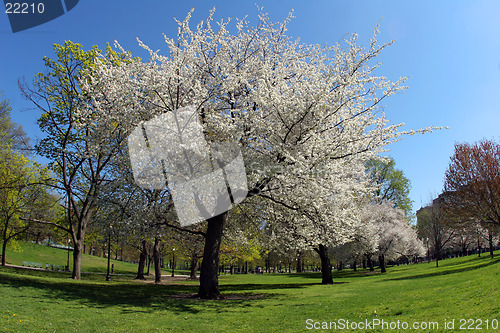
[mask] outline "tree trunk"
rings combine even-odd
[[[4,266],[6,265],[6,248],[8,240],[7,233],[9,225],[9,218],[7,218],[4,225],[4,229],[2,233],[2,238],[3,242],[2,243],[2,258],[1,265]]]
[[[322,283],[323,284],[333,284],[332,269],[332,268],[328,254],[328,250],[324,245],[320,244],[315,250],[319,255],[321,260]]]
[[[2,256],[1,265],[4,266],[6,265],[6,259],[5,254],[6,256],[6,250],[7,242],[5,238],[4,238],[2,246]]]
[[[196,280],[197,278],[196,271],[197,273],[198,265],[198,258],[195,256],[194,255],[191,259],[190,264],[190,279],[192,280]]]
[[[152,256],[148,254],[147,259],[147,271],[146,275],[148,276],[150,275],[150,271],[151,263]]]
[[[138,267],[138,271],[137,275],[135,279],[145,280],[144,271],[145,264],[147,256],[146,240],[142,240],[142,250],[140,256],[139,264]]]
[[[385,259],[385,255],[384,254],[380,254],[379,257],[379,264],[381,271],[381,273],[385,273],[386,271]]]
[[[435,253],[436,267],[439,267],[439,261],[441,258],[441,254],[440,250],[436,245],[435,248]]]
[[[81,269],[83,253],[83,238],[82,240],[81,238],[76,241],[74,245],[73,256],[73,264],[72,279],[79,280],[80,280],[81,276]]]
[[[153,256],[155,272],[155,283],[160,283],[161,281],[161,262],[159,247],[160,241],[158,237],[155,237],[155,241],[153,249]]]
[[[369,270],[373,272],[375,270],[374,267],[373,262],[370,255],[368,255],[366,256],[367,262],[367,264],[369,268]]]
[[[338,262],[337,270],[340,271],[343,269],[343,262],[341,261]]]
[[[303,269],[302,271],[302,252],[300,251],[298,251],[297,264],[296,269],[296,273],[302,273]]]
[[[481,244],[479,236],[477,240],[478,250],[478,257],[481,257]]]
[[[91,219],[92,215],[89,210],[85,216],[81,217],[77,224],[73,226],[72,231],[73,241],[74,245],[73,256],[73,264],[72,279],[80,280],[81,276],[81,268],[83,255],[84,243],[86,227]]]
[[[489,249],[490,255],[492,259],[494,257],[493,240],[493,233],[490,231],[488,231],[488,235]]]
[[[205,239],[205,243],[200,275],[200,284],[198,296],[205,299],[217,299],[222,298],[219,291],[218,278],[219,254],[223,231],[224,224],[227,217],[227,211],[217,216],[211,218],[207,220],[208,224]]]
[[[353,265],[353,271],[357,271],[357,262],[358,261],[354,260]]]

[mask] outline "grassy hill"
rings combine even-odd
[[[479,258],[475,256],[444,260],[437,269],[435,263],[393,267],[385,274],[363,271],[334,273],[335,285],[321,286],[320,274],[229,275],[220,277],[221,290],[227,299],[216,301],[200,300],[192,297],[197,291],[197,281],[172,281],[167,278],[163,285],[135,281],[125,276],[113,278],[112,282],[104,282],[102,277],[77,281],[69,280],[67,274],[0,267],[0,292],[2,303],[0,310],[0,331],[17,332],[126,332],[137,331],[186,332],[292,332],[319,331],[323,325],[339,325],[331,331],[346,332],[356,331],[371,332],[405,332],[404,325],[426,327],[412,330],[418,332],[448,332],[444,326],[454,324],[454,330],[480,327],[482,332],[498,332],[500,305],[500,256],[493,259],[485,256]],[[369,329],[357,330],[351,328],[367,324]],[[342,330],[343,325],[352,325]]]
[[[18,251],[9,248],[6,256],[8,264],[17,265],[21,266],[24,261],[34,262],[39,263],[65,266],[67,264],[68,252],[67,250],[50,247],[27,242],[21,242],[20,246],[22,250]],[[107,258],[105,258],[84,254],[82,262],[82,272],[91,272],[106,273],[107,269]],[[111,260],[117,274],[137,274],[137,265],[115,260]],[[72,266],[72,252],[70,252],[70,269]]]

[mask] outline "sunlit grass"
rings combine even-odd
[[[0,331],[59,332],[143,332],[147,331],[178,332],[306,332],[306,319],[312,319],[319,322],[344,320],[357,321],[380,319],[412,323],[426,321],[439,322],[441,329],[432,331],[444,331],[443,322],[455,319],[457,328],[459,319],[499,319],[500,308],[499,299],[500,257],[493,258],[476,256],[445,260],[436,268],[434,263],[392,267],[384,274],[363,271],[353,272],[347,270],[334,275],[335,285],[320,285],[320,274],[226,275],[220,277],[221,290],[227,299],[216,301],[199,300],[193,297],[197,290],[197,281],[181,281],[158,285],[135,281],[129,276],[116,277],[110,283],[99,279],[72,281],[66,274],[8,268],[0,269],[0,292],[2,303],[0,310]],[[484,325],[482,332],[495,332],[485,329]]]

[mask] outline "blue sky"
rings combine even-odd
[[[196,23],[205,18],[211,8],[216,7],[216,18],[241,17],[249,14],[249,20],[255,22],[257,12],[255,3],[263,7],[274,20],[283,20],[292,7],[296,17],[289,26],[289,35],[300,38],[305,43],[334,44],[350,33],[356,32],[366,46],[375,25],[380,23],[380,42],[397,41],[378,58],[382,64],[377,73],[394,80],[401,76],[408,76],[408,90],[387,100],[385,112],[392,123],[405,122],[405,129],[416,129],[430,125],[449,126],[449,130],[408,137],[391,146],[388,154],[395,159],[397,167],[403,170],[412,183],[411,197],[415,211],[442,191],[444,173],[456,142],[472,142],[485,138],[498,140],[500,132],[500,2],[496,1],[347,1],[315,1],[259,1],[255,0],[225,1],[174,1],[80,0],[79,4],[66,14],[48,23],[22,32],[12,33],[5,13],[0,13],[0,88],[13,107],[13,119],[22,125],[31,138],[41,137],[35,121],[39,115],[33,111],[20,111],[31,106],[20,95],[17,85],[18,79],[25,78],[30,81],[34,74],[43,70],[43,56],[53,56],[53,44],[69,40],[83,44],[86,49],[96,44],[101,48],[117,39],[123,47],[139,56],[148,57],[137,45],[136,36],[153,49],[164,49],[162,33],[173,37],[178,29],[173,18],[183,19],[193,5],[195,9],[192,22]]]

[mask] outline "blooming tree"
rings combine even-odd
[[[401,257],[410,257],[422,255],[425,251],[422,242],[418,239],[416,230],[409,224],[403,210],[399,208],[395,208],[393,203],[388,200],[380,204],[369,204],[366,208],[366,212],[369,222],[373,224],[373,229],[378,236],[377,249],[379,263],[382,272],[386,272],[385,261],[395,260]]]
[[[335,249],[335,251],[341,260],[352,260],[355,264],[357,260],[366,259],[371,271],[373,267],[372,261],[373,257],[377,254],[382,273],[386,271],[385,265],[386,261],[396,260],[402,257],[408,257],[419,256],[423,254],[424,250],[422,242],[418,239],[416,231],[408,222],[405,212],[389,201],[384,201],[380,202],[369,202],[365,204],[360,213],[360,223],[355,226],[353,235],[351,240],[342,246]]]
[[[375,35],[366,49],[357,45],[357,35],[353,35],[341,45],[325,46],[303,44],[285,35],[292,13],[281,23],[273,23],[261,10],[258,24],[252,27],[246,20],[236,20],[234,34],[229,29],[230,20],[218,22],[218,30],[213,27],[214,11],[192,31],[190,25],[191,13],[180,23],[176,39],[165,36],[166,50],[164,56],[138,41],[150,54],[150,61],[144,62],[129,55],[126,61],[119,64],[103,57],[96,62],[96,69],[89,72],[82,82],[86,94],[92,97],[92,103],[78,111],[82,123],[89,120],[105,129],[111,126],[119,126],[130,133],[137,125],[154,117],[187,106],[194,106],[203,128],[205,138],[210,142],[237,142],[243,155],[249,187],[248,197],[258,196],[297,213],[294,219],[298,231],[306,219],[311,226],[303,230],[312,239],[322,234],[321,229],[337,230],[338,239],[352,220],[351,199],[365,192],[367,186],[361,177],[364,162],[400,137],[399,125],[390,125],[379,107],[385,98],[403,89],[401,78],[394,82],[373,73],[380,66],[371,62],[388,44],[378,45]],[[220,243],[227,212],[209,219],[200,278],[200,297],[219,298],[217,271]],[[322,240],[313,243],[323,246]]]

